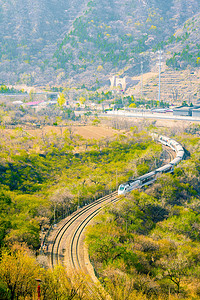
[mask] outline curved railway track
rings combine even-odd
[[[170,147],[163,145],[162,144],[163,149],[167,152],[168,156],[168,158],[166,158],[165,164],[166,164],[173,160],[176,156],[176,155],[175,151],[170,148]]]
[[[82,236],[85,228],[99,212],[102,208],[111,203],[115,202],[119,199],[117,196],[117,191],[110,194],[101,198],[90,204],[80,209],[75,212],[70,216],[63,220],[56,232],[54,230],[54,236],[50,237],[53,241],[50,245],[49,251],[50,255],[49,258],[51,267],[53,267],[57,264],[64,264],[69,271],[75,270],[76,271],[82,271],[87,274],[92,273],[88,270],[87,266],[91,267],[89,264],[88,258],[84,256],[85,252],[84,247],[82,247]]]
[[[60,222],[57,230],[53,230],[52,234],[50,236],[48,241],[49,247],[49,262],[52,268],[53,267],[58,264],[63,264],[70,273],[80,273],[86,274],[90,276],[93,282],[99,282],[95,275],[94,270],[90,262],[88,254],[84,241],[84,231],[86,227],[103,208],[108,205],[116,202],[120,199],[117,195],[117,191],[114,192],[103,197],[88,205],[78,210],[71,215]],[[165,162],[174,158],[175,154],[168,146],[162,146],[168,154],[168,157]]]

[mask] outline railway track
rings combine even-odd
[[[174,152],[170,147],[163,145],[162,146],[164,151],[163,152],[165,151],[166,152],[168,157],[165,158],[165,163],[163,164],[166,164],[173,160],[176,156],[175,150]]]
[[[49,238],[49,263],[52,268],[56,265],[60,264],[64,265],[69,273],[81,273],[89,276],[93,282],[99,282],[95,275],[94,270],[90,262],[87,249],[84,240],[84,231],[86,227],[102,209],[108,205],[116,202],[120,199],[117,195],[117,191],[103,197],[88,205],[80,209],[79,209],[70,216],[61,221],[57,229],[53,231]],[[174,158],[175,154],[169,147],[163,145],[163,149],[168,152],[168,156],[165,161],[165,164]]]
[[[49,252],[50,254],[49,259],[51,267],[53,267],[57,264],[62,264],[66,266],[67,270],[80,272],[81,271],[87,274],[91,274],[91,266],[87,255],[85,256],[86,251],[83,245],[83,238],[82,238],[85,228],[99,212],[103,208],[111,203],[118,201],[117,192],[112,193],[103,197],[88,205],[78,210],[64,220],[62,222],[56,232],[53,238],[53,241],[50,245]]]

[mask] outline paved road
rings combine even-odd
[[[130,111],[119,110],[117,111],[109,111],[105,113],[99,112],[92,112],[92,114],[98,114],[98,116],[105,117],[105,116],[114,117],[118,117],[135,118],[139,118],[156,119],[175,120],[179,120],[191,122],[199,122],[200,124],[200,117],[180,116],[174,116],[173,113],[159,113],[153,112],[146,110],[140,110],[132,112]],[[75,116],[87,114],[89,112],[87,111],[81,110],[83,111],[75,111]]]
[[[155,113],[147,111],[132,112],[120,110],[116,111],[112,111],[105,113],[101,113],[97,115],[102,116],[106,116],[116,117],[139,118],[146,118],[157,119],[174,120],[178,120],[194,122],[200,122],[200,118],[195,117],[183,116],[175,116],[171,113]]]

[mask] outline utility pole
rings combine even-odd
[[[143,61],[141,61],[141,100],[143,97]]]
[[[54,225],[56,222],[56,203],[54,203]]]
[[[163,52],[163,51],[160,50],[158,53],[159,53],[159,59],[158,57],[159,61],[158,65],[159,67],[159,91],[158,95],[159,107],[160,105],[160,89],[161,75],[161,70],[162,62],[161,64],[162,57],[161,56]]]
[[[35,281],[36,280],[38,285],[37,288],[37,296],[38,296],[37,300],[40,300],[41,298],[41,288],[40,287],[41,279],[37,279],[36,277]]]
[[[78,202],[77,211],[80,207],[80,189],[78,192]]]

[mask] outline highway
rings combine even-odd
[[[124,110],[115,110],[103,112],[97,111],[89,111],[93,114],[97,114],[100,117],[106,117],[104,116],[114,117],[133,118],[139,118],[168,120],[172,120],[194,122],[199,122],[200,124],[200,118],[196,117],[188,116],[177,116],[172,114],[174,113],[170,112],[162,113],[154,112],[149,110],[141,109],[135,109],[134,111]],[[78,111],[74,111],[74,112],[76,116],[80,116],[88,113],[89,112],[85,110],[82,110]]]
[[[194,122],[200,122],[200,118],[187,116],[176,116],[171,113],[159,113],[153,112],[146,110],[140,111],[142,110],[134,111],[134,112],[123,110],[119,110],[117,111],[109,111],[105,113],[101,113],[97,115],[102,116],[104,116],[105,118],[106,115],[112,117],[118,117],[137,118],[158,119],[173,120],[187,121]]]

